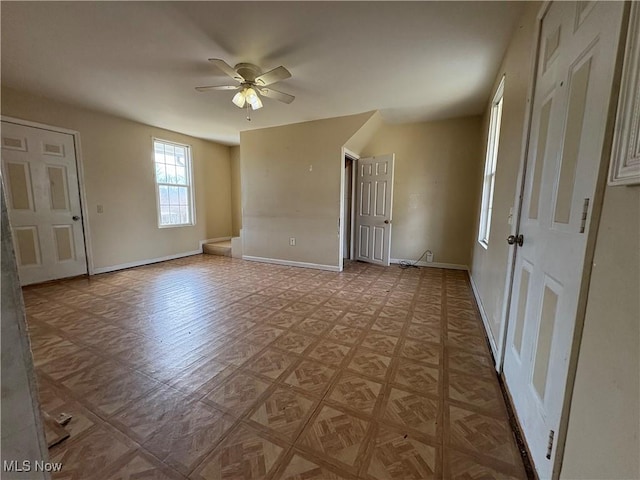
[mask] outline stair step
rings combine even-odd
[[[221,241],[223,242],[208,243],[203,245],[203,252],[208,254],[231,257],[231,241]]]

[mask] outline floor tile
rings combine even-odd
[[[246,369],[258,374],[274,379],[281,375],[290,365],[299,361],[299,359],[291,355],[275,349],[269,348],[257,357],[251,362],[246,365]]]
[[[334,374],[335,370],[315,360],[304,360],[296,366],[289,376],[285,378],[284,383],[296,387],[301,390],[312,395],[321,396],[327,391],[329,382]]]
[[[496,459],[515,466],[521,462],[509,424],[506,418],[502,420],[465,409],[454,406],[449,406],[449,428],[451,445],[457,448],[466,449],[488,457]]]
[[[209,480],[263,480],[270,474],[276,465],[279,458],[286,450],[282,445],[275,443],[261,435],[258,431],[244,425],[240,425],[206,458],[189,478]]]
[[[289,441],[295,440],[297,431],[302,427],[310,414],[314,401],[307,397],[293,390],[281,387],[278,387],[263,401],[249,418],[250,420],[282,435]]]
[[[308,425],[299,442],[302,446],[351,466],[355,464],[359,451],[365,438],[368,422],[331,407],[324,405],[317,416]]]
[[[355,352],[353,358],[347,368],[374,378],[380,381],[384,381],[387,375],[388,369],[391,363],[391,357],[380,355],[371,351],[359,348]]]
[[[448,389],[448,393],[449,399],[467,403],[472,405],[477,408],[498,414],[499,415],[504,415],[504,402],[502,398],[501,390],[496,379],[485,378],[451,371],[448,377],[449,382]]]
[[[167,464],[186,476],[219,442],[235,421],[233,417],[225,415],[199,402],[190,402],[175,410],[172,419],[164,424],[144,441],[143,447]]]
[[[436,465],[437,451],[435,447],[425,443],[411,436],[393,431],[381,426],[374,440],[373,453],[367,472],[372,477],[380,480],[395,479],[427,480],[436,478]]]
[[[233,415],[238,417],[245,413],[248,408],[253,405],[260,395],[261,395],[273,384],[242,372],[238,371],[224,383],[216,388],[204,397],[203,401],[210,403]]]
[[[425,366],[426,365],[407,359],[401,358],[398,362],[398,366],[392,381],[401,386],[416,391],[421,394],[438,395],[439,387],[439,369]]]
[[[336,402],[347,408],[351,408],[370,415],[372,414],[375,405],[382,390],[382,384],[349,372],[343,372],[338,379],[331,393],[328,397],[328,400]]]
[[[288,463],[284,471],[277,478],[280,480],[347,480],[352,478],[348,473],[338,474],[333,471],[323,467],[299,455],[295,454]]]
[[[96,476],[109,465],[115,462],[128,453],[134,450],[133,446],[123,443],[120,439],[104,428],[97,426],[72,442],[66,440],[50,451],[50,462],[61,462],[63,466],[61,472],[55,477],[62,479],[74,479],[82,480]]]
[[[433,398],[429,398],[396,388],[392,388],[383,415],[383,420],[401,426],[412,428],[434,437],[437,435],[437,427],[439,419],[439,401]]]
[[[336,367],[340,366],[350,351],[351,347],[339,344],[329,340],[321,340],[308,354],[309,357],[331,366]]]
[[[450,449],[448,453],[449,476],[451,479],[462,480],[490,479],[509,480],[522,480],[527,478],[522,468],[510,468],[497,464],[488,459],[479,460],[477,457],[473,457]]]

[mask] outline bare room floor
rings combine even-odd
[[[119,272],[25,288],[24,294],[43,410],[51,414],[72,413],[71,437],[50,450],[51,460],[65,464],[55,478],[313,479],[526,478],[465,271],[386,268],[350,262],[342,273],[269,265],[222,257],[202,255]]]

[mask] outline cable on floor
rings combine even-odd
[[[421,259],[431,251],[427,250],[423,252],[423,253],[418,259],[413,262],[414,263],[404,260],[400,262],[399,263],[399,267],[403,269],[412,268],[419,268],[417,264],[418,264]]]

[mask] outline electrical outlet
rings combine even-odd
[[[291,246],[295,246],[296,244],[296,238],[294,237],[290,237],[289,241],[289,245]]]

